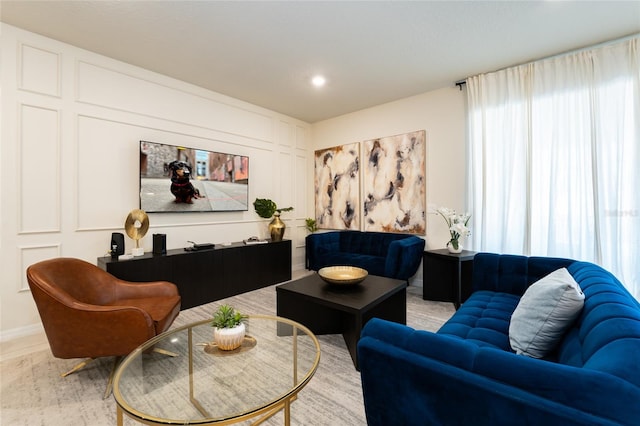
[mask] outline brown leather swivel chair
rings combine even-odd
[[[165,281],[141,283],[128,282],[119,279],[90,263],[75,258],[56,258],[33,264],[27,268],[27,279],[41,318],[53,355],[58,358],[89,358],[62,375],[63,377],[80,369],[95,358],[112,356],[116,357],[105,395],[110,395],[112,374],[121,357],[128,354],[145,341],[167,330],[179,313],[181,300],[175,285]]]

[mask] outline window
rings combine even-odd
[[[472,243],[474,250],[531,255],[565,257],[597,263],[614,273],[636,298],[640,299],[640,156],[640,67],[637,49],[640,38],[635,37],[627,40],[468,79],[469,209],[473,214],[474,228]]]

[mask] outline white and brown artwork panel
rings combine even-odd
[[[420,235],[425,235],[426,225],[426,184],[425,180],[426,146],[426,132],[422,130],[400,135],[365,141],[363,147],[363,186],[364,190],[363,217],[365,231],[408,233]]]
[[[360,176],[359,142],[314,151],[315,173],[314,179],[315,197],[315,216],[318,228],[323,229],[334,229],[341,230],[345,229],[358,230],[360,226]]]

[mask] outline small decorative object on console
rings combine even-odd
[[[144,248],[139,246],[139,242],[146,234],[149,228],[149,218],[145,211],[138,209],[134,209],[128,214],[124,225],[127,235],[135,241],[136,247],[132,249],[132,256],[142,256],[144,253]]]
[[[198,251],[202,250],[213,249],[215,248],[215,244],[211,243],[196,243],[192,241],[187,241],[193,245],[191,247],[187,247],[186,246],[185,251]]]
[[[318,271],[318,275],[327,283],[338,285],[353,285],[358,284],[364,280],[368,276],[368,271],[359,267],[349,266],[331,266],[322,268]]]
[[[124,236],[122,233],[118,233],[114,232],[111,238],[111,246],[109,252],[113,258],[118,258],[118,256],[124,255],[125,249]]]
[[[224,304],[218,307],[213,315],[211,324],[214,328],[214,340],[217,347],[222,350],[233,350],[241,346],[245,338],[245,328],[244,321],[247,317],[234,309],[232,306]]]
[[[275,202],[269,199],[262,199],[256,198],[253,204],[256,212],[262,218],[273,218],[269,225],[269,229],[271,240],[275,242],[282,241],[286,226],[284,222],[280,218],[281,212],[293,211],[293,207],[282,208],[278,208]]]
[[[166,247],[166,234],[153,234],[153,254],[156,255],[165,255],[167,250]]]
[[[255,236],[250,237],[250,238],[243,240],[244,244],[248,245],[259,244],[265,244],[269,242],[266,240],[262,240]]]

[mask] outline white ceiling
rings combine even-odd
[[[312,123],[372,106],[452,85],[459,79],[633,34],[640,32],[640,1],[449,1],[356,1],[275,2],[271,1],[2,1],[0,15],[3,22],[178,79]],[[313,88],[309,82],[315,73],[324,73],[328,82],[323,89]]]

